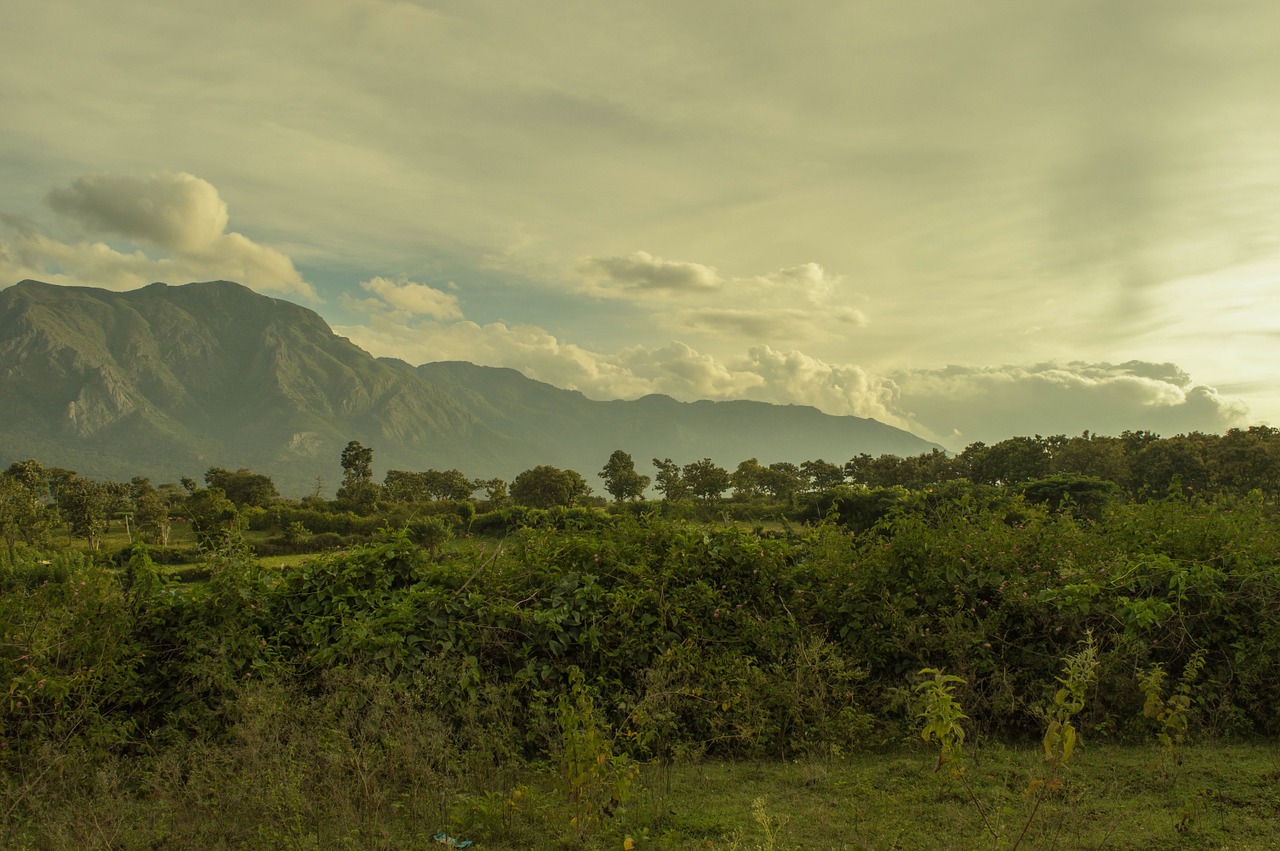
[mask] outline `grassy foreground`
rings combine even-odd
[[[626,849],[968,849],[1017,847],[1072,849],[1272,849],[1280,846],[1280,743],[1190,746],[1175,777],[1152,746],[1104,746],[1082,750],[1030,821],[1033,781],[1045,773],[1040,750],[983,746],[966,770],[973,796],[945,768],[935,773],[932,753],[921,747],[824,760],[708,762],[643,768],[628,798],[611,819],[583,831],[574,823],[573,807],[558,792],[552,770],[490,773],[482,779],[502,789],[429,787],[393,792],[376,784],[376,770],[351,753],[345,764],[316,765],[276,748],[251,753],[260,743],[241,741],[241,746],[185,767],[182,781],[162,765],[149,778],[119,776],[113,764],[100,767],[95,788],[76,798],[28,801],[32,818],[0,827],[0,846],[11,849],[64,848],[432,849],[444,847],[431,838],[442,829],[483,849],[577,848]],[[143,790],[123,791],[142,778]]]

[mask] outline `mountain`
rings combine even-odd
[[[515,371],[453,362],[413,365],[374,357],[332,331],[316,312],[224,280],[175,286],[159,283],[126,293],[25,281],[0,291],[0,462],[29,458],[106,479],[146,475],[159,482],[200,475],[210,466],[249,468],[272,475],[283,494],[307,493],[321,477],[330,493],[340,474],[338,454],[350,439],[374,448],[375,470],[457,468],[472,476],[512,476],[539,463],[576,469],[591,481],[614,449],[625,449],[644,471],[652,457],[670,457],[681,464],[706,456],[729,468],[747,458],[800,461],[821,457],[840,463],[858,453],[918,454],[935,445],[874,420],[826,415],[812,408],[748,402],[680,402],[661,395],[630,401],[598,401],[527,378]]]

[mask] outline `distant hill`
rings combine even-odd
[[[105,479],[147,475],[157,482],[202,475],[209,466],[246,467],[271,475],[284,494],[309,492],[319,476],[330,494],[340,476],[339,452],[353,438],[373,448],[376,476],[390,469],[458,468],[471,476],[508,478],[539,463],[576,469],[592,482],[613,449],[630,451],[643,473],[654,456],[683,463],[707,456],[730,469],[743,459],[803,461],[820,457],[839,463],[859,453],[919,454],[936,445],[874,420],[826,415],[812,408],[748,402],[679,402],[661,395],[629,401],[597,401],[526,378],[517,371],[453,362],[413,365],[374,357],[333,332],[316,312],[224,281],[171,286],[159,283],[127,293],[26,281],[0,291],[0,462],[29,458]]]

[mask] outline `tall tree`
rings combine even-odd
[[[364,447],[359,441],[351,440],[343,450],[340,456],[340,461],[343,471],[343,482],[336,494],[337,498],[348,502],[360,512],[372,510],[378,498],[378,486],[373,480],[372,470],[373,448]]]
[[[650,477],[638,473],[631,455],[620,449],[614,451],[598,475],[605,480],[605,489],[617,502],[639,499],[651,481]]]

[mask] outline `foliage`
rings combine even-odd
[[[367,513],[372,510],[378,497],[378,486],[373,480],[372,468],[373,452],[372,448],[363,446],[359,441],[352,440],[345,446],[340,455],[340,461],[343,472],[342,483],[336,493],[338,500],[346,503],[359,513]]]
[[[220,489],[231,502],[238,507],[250,506],[265,507],[280,497],[270,477],[255,473],[245,468],[232,471],[217,467],[212,467],[204,474],[207,487]]]
[[[298,747],[309,762],[262,764],[280,793],[265,816],[273,840],[292,841],[313,813],[301,799],[326,760],[374,784],[387,739],[371,730],[331,751],[300,728],[320,718],[358,718],[353,678],[364,678],[401,725],[411,710],[456,747],[433,754],[429,773],[385,782],[441,790],[439,829],[482,823],[515,834],[525,818],[587,806],[568,838],[590,846],[634,814],[618,784],[633,765],[669,766],[701,757],[845,760],[867,748],[898,740],[919,719],[951,768],[963,768],[962,743],[1042,739],[1044,758],[1026,797],[1037,824],[1062,803],[1080,736],[1114,741],[1148,736],[1152,723],[1173,767],[1197,729],[1216,736],[1277,735],[1274,687],[1280,676],[1280,516],[1260,493],[1105,502],[1094,518],[1000,487],[953,479],[919,491],[842,485],[828,502],[797,496],[823,516],[810,526],[751,530],[735,523],[699,524],[662,516],[672,503],[542,509],[515,506],[462,521],[464,502],[407,503],[376,517],[284,505],[248,510],[256,523],[338,547],[286,570],[261,568],[236,532],[234,506],[212,488],[195,492],[189,505],[232,523],[204,528],[206,582],[167,583],[141,547],[109,566],[77,551],[44,554],[21,546],[0,560],[0,674],[7,689],[0,766],[15,813],[36,814],[37,774],[83,764],[134,766],[142,754],[175,754],[183,741],[217,749],[241,733]],[[514,779],[469,792],[451,758],[492,776],[499,766],[545,759],[581,780],[583,792],[514,798]],[[294,707],[296,716],[253,716],[246,695],[260,683],[270,704]],[[966,774],[999,835],[1012,839],[979,776]],[[362,545],[316,528],[326,523],[367,538]],[[923,667],[925,678],[912,705],[908,684]],[[570,739],[581,758],[557,763]],[[422,793],[402,805],[423,813]],[[1166,671],[1181,672],[1172,691]]]
[[[1189,730],[1194,686],[1205,664],[1206,654],[1202,651],[1196,651],[1187,662],[1172,695],[1165,696],[1164,692],[1167,675],[1163,665],[1156,662],[1147,671],[1137,673],[1138,684],[1145,696],[1143,716],[1153,720],[1156,726],[1155,735],[1161,749],[1162,774],[1175,780],[1182,763],[1183,752]]]
[[[723,468],[717,465],[708,458],[685,465],[682,470],[682,481],[689,494],[708,505],[718,500],[731,484],[729,473]]]
[[[651,481],[650,477],[639,474],[635,469],[634,461],[630,455],[622,450],[615,450],[598,475],[605,480],[605,489],[618,502],[639,499]]]
[[[192,529],[199,544],[207,548],[213,548],[229,531],[237,526],[239,516],[234,505],[219,488],[205,488],[197,491],[185,500],[184,508],[191,520]]]
[[[510,497],[517,504],[535,508],[571,507],[581,502],[590,495],[590,488],[580,474],[571,470],[563,470],[547,465],[540,465],[516,475],[511,485]]]

